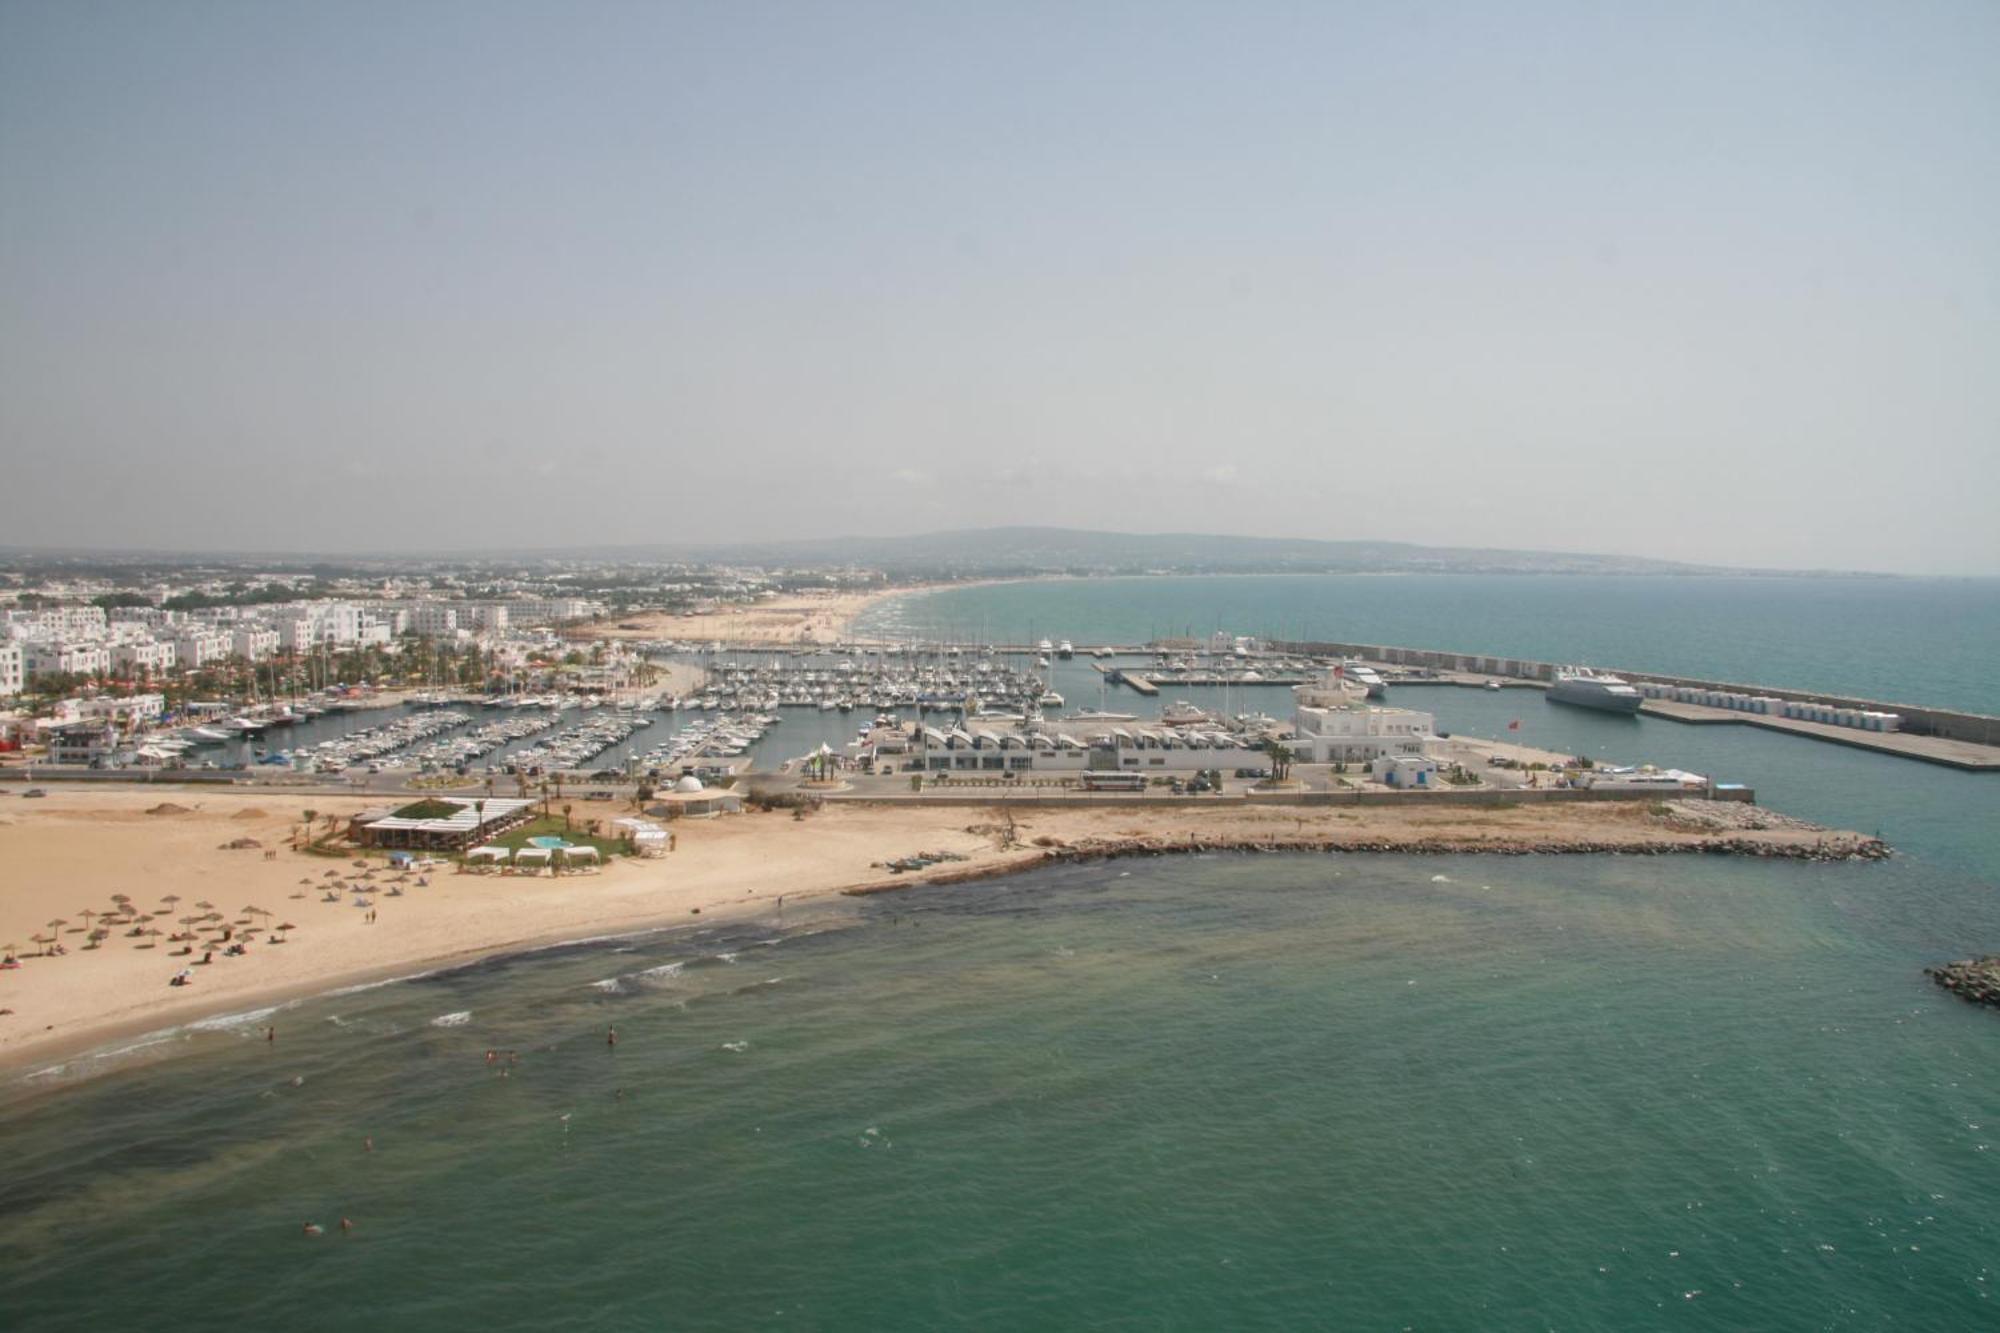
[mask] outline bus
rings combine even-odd
[[[1086,770],[1081,775],[1080,782],[1084,791],[1144,792],[1146,786],[1146,775],[1136,772]]]

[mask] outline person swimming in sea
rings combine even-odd
[[[316,1237],[323,1234],[323,1230],[318,1224],[308,1221],[303,1225],[303,1235],[310,1237]]]
[[[618,1041],[615,1025],[608,1028],[607,1036],[607,1047],[615,1047]]]

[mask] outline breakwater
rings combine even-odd
[[[1130,858],[1174,856],[1224,852],[1248,854],[1300,853],[1374,855],[1628,856],[1701,855],[1815,862],[1874,861],[1887,859],[1893,852],[1883,840],[1849,832],[1829,831],[1811,843],[1743,835],[1677,839],[1561,836],[1508,836],[1493,838],[1448,832],[1387,836],[1327,834],[1293,835],[1252,834],[1148,835],[1068,841],[1045,838],[1035,840],[1036,852],[1021,859],[954,868],[855,885],[840,891],[847,896],[861,897],[923,886],[944,886],[995,879],[1035,868],[1083,864]]]
[[[1925,969],[1926,974],[1939,986],[1970,1002],[2000,1007],[2000,955],[1963,960]]]
[[[1626,677],[1697,689],[1771,696],[1785,700],[1822,702],[1839,708],[1896,713],[1901,717],[1903,732],[1989,745],[2000,745],[2000,717],[1989,715],[1786,687],[1711,680],[1629,668],[1608,668]],[[1280,641],[1268,645],[1275,652],[1296,655],[1353,657],[1393,665],[1472,673],[1546,683],[1552,681],[1559,664],[1529,659],[1394,646],[1314,641]]]

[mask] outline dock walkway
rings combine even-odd
[[[1942,737],[1895,732],[1872,732],[1849,727],[1751,713],[1668,700],[1647,699],[1640,710],[1642,716],[1654,716],[1689,725],[1746,725],[1971,771],[2000,771],[2000,747]]]

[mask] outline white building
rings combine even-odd
[[[124,624],[143,626],[151,630],[173,625],[181,618],[182,613],[155,606],[142,607],[119,607],[109,610],[109,622],[113,627]]]
[[[1437,785],[1438,761],[1428,754],[1391,753],[1379,756],[1370,762],[1370,773],[1387,786],[1405,789],[1427,789]]]
[[[108,673],[112,666],[110,651],[96,642],[31,641],[23,646],[25,673],[30,677],[51,674],[90,675]]]
[[[475,603],[468,605],[461,614],[460,624],[464,624],[469,614],[472,626],[484,632],[499,633],[507,630],[510,622],[509,610],[505,603]]]
[[[103,638],[108,623],[105,609],[91,604],[49,607],[32,611],[10,611],[5,613],[11,637],[18,639],[78,640]]]
[[[361,623],[360,609],[349,603],[331,602],[322,604],[311,604],[318,622],[318,638],[323,642],[342,646],[357,642]]]
[[[454,636],[459,626],[458,610],[453,606],[439,602],[419,602],[410,611],[410,632],[421,637],[432,638]]]
[[[310,618],[294,614],[286,614],[270,622],[272,630],[277,634],[280,649],[289,653],[307,653],[315,646],[313,622]]]
[[[9,697],[20,693],[25,683],[25,657],[22,647],[17,644],[0,642],[0,697]]]
[[[227,633],[212,629],[186,626],[176,636],[173,645],[176,663],[184,669],[195,670],[215,662],[226,660],[232,653],[231,636]]]
[[[177,657],[175,644],[146,638],[130,640],[116,644],[111,650],[113,663],[120,673],[128,675],[146,672],[157,674],[174,670]]]
[[[83,719],[109,721],[127,729],[159,718],[165,712],[165,698],[160,693],[147,693],[121,697],[103,696],[79,701],[78,716]]]
[[[1290,745],[1301,763],[1369,763],[1385,755],[1426,755],[1437,740],[1433,714],[1410,709],[1368,706],[1362,688],[1330,675],[1320,684],[1295,687],[1294,740]]]
[[[603,612],[604,604],[580,598],[515,599],[504,604],[509,623],[516,626],[541,625],[588,619]]]
[[[230,631],[231,650],[234,655],[252,662],[266,660],[277,651],[280,643],[280,634],[274,629],[253,625],[241,625]]]

